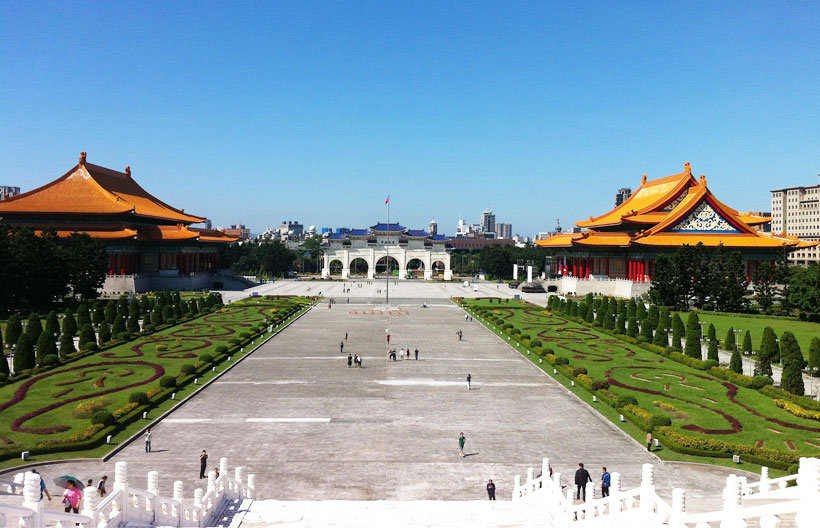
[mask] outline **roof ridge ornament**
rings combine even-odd
[[[700,186],[705,187],[707,186],[707,180],[705,175],[700,175],[699,182]]]
[[[129,177],[131,177],[131,170],[130,165],[126,165],[125,170],[125,174]]]
[[[87,153],[84,151],[83,150],[80,154],[79,159],[79,164],[84,165],[86,164]]]
[[[641,183],[642,185],[646,184],[647,180],[647,174],[643,174],[642,177]]]
[[[684,165],[684,172],[687,173],[691,173],[691,167],[690,162],[685,162]]]

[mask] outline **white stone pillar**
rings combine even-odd
[[[550,459],[546,457],[542,458],[542,466],[541,470],[542,480],[545,480],[549,478],[549,471]]]
[[[532,282],[532,267],[533,266],[529,265],[527,267],[527,282],[530,283]]]
[[[212,470],[208,473],[207,482],[207,492],[216,492],[216,472]]]
[[[219,472],[220,476],[225,476],[226,479],[229,471],[228,465],[228,461],[227,457],[221,457],[220,459],[219,468]]]
[[[516,500],[520,491],[521,481],[521,476],[519,475],[515,475],[514,477],[513,496],[513,500]]]
[[[204,495],[204,492],[202,488],[196,488],[194,491],[194,506],[200,508],[202,508],[202,499]]]
[[[798,511],[795,517],[795,521],[798,528],[804,528],[815,527],[820,516],[820,459],[814,458],[802,457],[800,461],[798,476],[798,482],[800,502]]]
[[[642,477],[640,489],[640,510],[648,511],[652,509],[653,495],[655,490],[654,477],[654,466],[648,463],[642,465]]]
[[[115,464],[115,474],[113,490],[121,493],[118,502],[122,516],[122,522],[127,523],[129,519],[128,517],[129,503],[127,494],[128,480],[128,466],[126,461],[120,461]]]
[[[761,516],[759,522],[760,528],[780,528],[781,524],[780,520],[776,516],[771,514]]]
[[[330,274],[329,263],[330,256],[327,253],[323,255],[323,267],[321,273],[321,277],[324,279],[328,278]]]
[[[23,501],[22,506],[33,511],[33,528],[41,528],[45,526],[43,517],[44,507],[43,502],[40,498],[40,483],[41,477],[38,473],[26,472],[24,476]]]
[[[764,493],[770,491],[769,474],[769,469],[766,465],[761,467],[761,472],[759,490],[760,493]]]
[[[158,481],[159,475],[157,471],[150,471],[147,475],[147,491],[155,495],[159,493],[158,489],[159,485]]]
[[[234,479],[240,483],[244,481],[244,467],[242,466],[237,466],[235,469],[234,475]]]
[[[256,499],[255,486],[255,474],[249,474],[247,477],[247,486],[249,490],[249,497],[247,497],[255,500]]]
[[[184,485],[182,481],[175,481],[173,485],[173,499],[178,502],[182,502],[184,495]]]
[[[399,253],[399,280],[405,280],[407,272],[406,266],[407,262],[406,250],[402,248]]]
[[[672,495],[672,517],[669,521],[669,525],[676,526],[680,525],[678,519],[684,515],[686,510],[686,503],[685,490],[681,488],[674,488]]]
[[[97,507],[99,495],[97,488],[92,486],[84,489],[82,502],[83,508],[80,513],[90,518],[90,521],[86,524],[86,528],[96,528],[97,522]]]
[[[621,490],[621,474],[618,472],[612,472],[610,475],[610,502],[609,511],[610,513],[617,512],[622,510],[622,504],[621,500],[618,496]]]
[[[375,278],[375,265],[376,267],[375,249],[370,247],[369,252],[369,256],[367,260],[368,268],[367,278],[371,280]]]
[[[517,264],[513,264],[513,280],[518,280],[518,266]]]

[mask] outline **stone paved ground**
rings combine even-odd
[[[657,461],[638,445],[476,322],[464,324],[464,312],[443,299],[426,309],[408,304],[406,315],[371,314],[372,305],[354,304],[319,305],[153,429],[155,452],[145,455],[141,441],[129,446],[107,463],[58,463],[41,469],[46,476],[68,473],[84,478],[112,475],[114,461],[129,460],[133,480],[142,486],[148,470],[161,471],[161,491],[170,495],[172,480],[183,479],[187,495],[205,482],[198,480],[198,451],[207,449],[215,466],[220,455],[256,474],[261,497],[282,500],[352,499],[357,500],[466,500],[483,498],[488,477],[497,482],[499,498],[508,500],[514,475],[539,464],[542,456],[549,456],[566,481],[580,460],[598,477],[601,465],[623,474],[625,487],[638,485],[641,464]],[[658,467],[658,488],[664,496],[671,496],[671,487],[686,487],[690,510],[718,502],[727,469],[671,464]],[[420,348],[420,361],[386,362],[385,328],[391,330],[391,346]],[[350,336],[344,351],[363,354],[364,368],[348,368],[338,345],[346,330]],[[457,455],[457,436],[462,431],[466,434],[468,458]],[[475,390],[468,391],[464,379],[472,373]],[[454,332],[464,329],[464,341],[458,342]]]

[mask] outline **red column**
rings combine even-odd
[[[592,263],[592,259],[588,258],[587,259],[586,273],[585,278],[588,279],[589,279],[590,275],[590,267]]]
[[[576,260],[574,257],[572,260],[572,275],[573,277],[577,277],[577,265]]]
[[[638,266],[639,272],[638,281],[640,282],[644,282],[644,261],[642,258],[639,262],[639,268]]]

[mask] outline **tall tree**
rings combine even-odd
[[[678,313],[674,313],[672,317],[672,340],[671,347],[676,350],[681,351],[682,349],[681,341],[684,335],[685,331],[685,327],[681,318]]]
[[[62,323],[62,333],[67,334],[73,337],[76,335],[78,326],[73,314],[73,312],[69,309],[67,309],[64,317]]]
[[[109,300],[106,304],[104,309],[105,313],[105,321],[109,324],[113,324],[117,313],[117,303],[113,300]]]
[[[745,297],[747,291],[748,281],[742,263],[740,253],[735,251],[729,253],[721,244],[714,255],[714,266],[712,287],[715,307],[718,311],[731,312],[738,312],[744,310],[746,302]]]
[[[772,263],[763,261],[758,265],[754,274],[753,283],[753,287],[755,294],[755,299],[762,312],[769,313],[774,303],[775,297],[777,291],[776,282],[777,277],[775,267]]]
[[[747,330],[744,336],[742,347],[744,355],[751,355],[753,351],[751,336],[749,331]]]
[[[3,348],[3,343],[1,335],[0,338],[0,375],[5,375],[6,377],[10,375],[10,369]]]
[[[48,355],[57,355],[57,348],[54,340],[54,336],[44,331],[39,337],[37,341],[36,352],[36,363],[42,366],[44,357]]]
[[[103,285],[108,265],[108,256],[103,242],[97,239],[92,238],[87,234],[80,234],[74,233],[62,241],[63,251],[63,257],[68,273],[68,281],[74,294],[79,296],[84,300],[96,298],[98,289]]]
[[[637,321],[634,317],[630,317],[628,321],[626,334],[630,337],[635,338],[638,334],[638,328]]]
[[[111,329],[107,322],[102,322],[99,327],[99,339],[100,345],[110,342],[112,340]]]
[[[35,343],[39,337],[43,332],[43,330],[40,318],[36,313],[31,313],[28,319],[26,324],[25,333],[29,335],[32,343]]]
[[[76,320],[77,324],[80,329],[87,324],[92,324],[92,321],[89,309],[87,304],[83,303],[78,306],[76,316]]]
[[[672,258],[665,254],[659,254],[655,260],[655,266],[649,294],[652,303],[665,306],[676,306],[676,290],[675,283],[676,279],[675,268]]]
[[[772,376],[771,363],[779,361],[780,356],[779,347],[775,333],[772,328],[768,326],[764,328],[760,347],[756,361],[756,374],[767,376]]]
[[[80,329],[79,344],[81,349],[85,350],[89,344],[97,344],[96,335],[92,326],[91,323],[87,323]]]
[[[653,341],[653,344],[665,348],[669,346],[668,330],[670,323],[670,319],[669,308],[663,306],[659,311],[658,320]]]
[[[798,308],[803,312],[814,313],[820,312],[820,265],[814,263],[805,268],[797,266],[792,269],[790,287],[787,297],[790,304]]]
[[[699,318],[695,312],[690,312],[687,319],[686,328],[686,337],[684,353],[688,356],[693,358],[702,359],[701,344],[700,345],[701,330],[699,324]]]
[[[781,388],[797,395],[804,395],[804,383],[802,377],[802,369],[805,365],[805,361],[797,341],[791,332],[787,331],[782,334],[780,341],[781,347],[781,354],[783,361],[783,369],[781,379]]]
[[[809,347],[809,354],[808,369],[811,376],[817,376],[820,371],[820,338],[814,336]]]
[[[9,347],[16,344],[19,337],[22,333],[22,325],[17,314],[12,314],[9,318],[6,325],[6,330],[5,341]]]
[[[659,319],[659,310],[657,305],[651,304],[647,316],[647,321],[649,325],[653,329],[657,327]]]
[[[737,350],[735,336],[733,327],[730,326],[727,332],[726,337],[724,341],[724,350],[731,352]]]
[[[719,363],[718,345],[716,335],[716,330],[713,324],[710,323],[709,325],[707,338],[708,342],[707,359],[713,360]]]
[[[59,350],[60,356],[64,358],[68,355],[76,351],[74,344],[74,334],[67,332],[65,327],[60,338],[60,346]]]
[[[31,338],[27,333],[23,333],[19,337],[15,348],[15,352],[13,360],[13,364],[15,373],[18,373],[24,370],[34,368],[35,364],[35,354],[34,345],[31,340]]]
[[[730,363],[729,367],[731,371],[739,374],[743,374],[743,368],[741,355],[739,350],[735,349],[731,354]]]
[[[52,338],[52,339],[59,335],[60,331],[60,326],[56,311],[52,310],[47,317],[45,326],[43,332],[49,334]]]
[[[92,319],[92,323],[96,326],[98,326],[105,321],[105,308],[104,304],[100,301],[96,301],[93,306]]]

